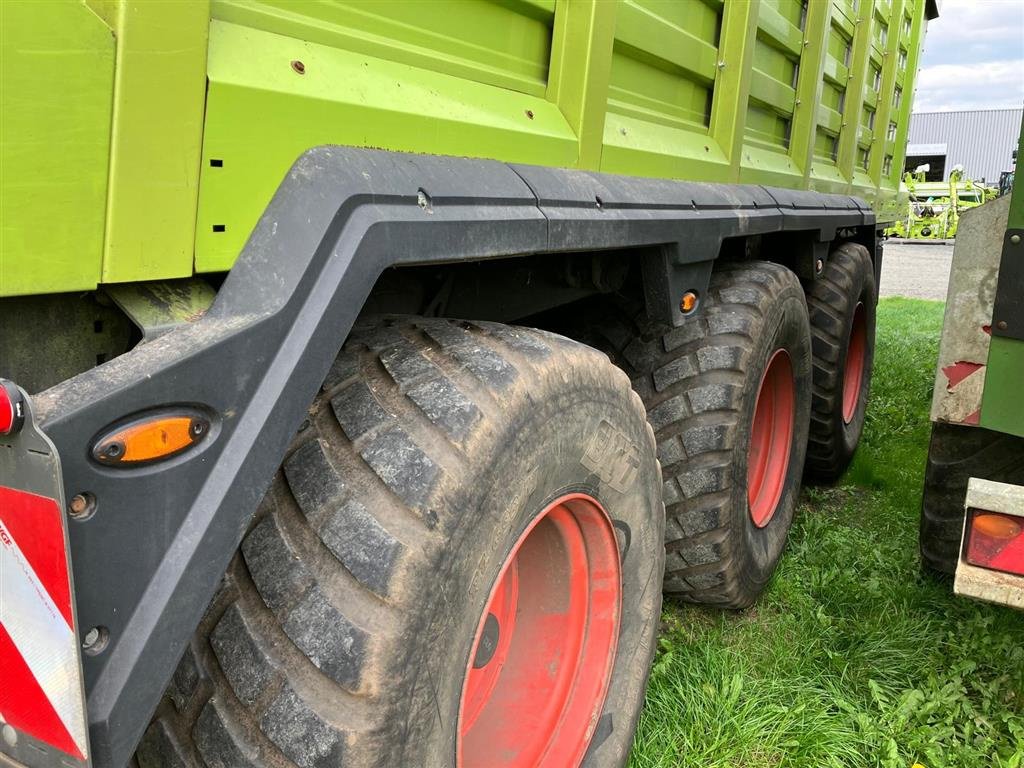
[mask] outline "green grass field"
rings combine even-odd
[[[836,488],[806,488],[783,560],[766,594],[753,609],[735,614],[688,606],[665,605],[663,634],[632,756],[632,768],[823,766],[908,768],[918,762],[928,768],[1018,768],[1024,765],[1024,614],[951,597],[950,586],[937,583],[919,571],[917,535],[920,498],[929,431],[928,415],[943,308],[942,303],[888,298],[879,304],[877,353],[866,431],[853,466]]]

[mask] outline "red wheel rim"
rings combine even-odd
[[[566,768],[581,763],[602,710],[613,667],[620,618],[621,580],[618,547],[611,521],[596,499],[583,494],[568,494],[551,503],[521,535],[502,566],[477,627],[464,682],[460,706],[457,764],[460,768]]]
[[[863,303],[858,303],[855,309],[848,345],[843,383],[842,405],[844,423],[849,424],[853,419],[859,402],[865,365],[866,347],[866,331],[865,312]]]
[[[773,517],[783,492],[788,471],[795,417],[795,384],[790,357],[784,349],[777,349],[770,358],[758,390],[748,452],[747,486],[749,511],[754,524],[761,528],[766,527]]]

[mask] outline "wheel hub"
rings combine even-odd
[[[747,483],[749,511],[754,525],[762,529],[769,524],[774,515],[785,488],[793,436],[796,406],[795,383],[791,359],[785,349],[778,349],[770,357],[758,389],[749,445]]]
[[[569,494],[551,503],[527,528],[511,550],[496,579],[477,628],[462,692],[456,762],[460,768],[566,768],[581,763],[602,709],[613,666],[621,609],[621,576],[618,548],[612,523],[598,501],[584,494]]]
[[[855,415],[860,397],[866,359],[867,337],[866,332],[865,309],[863,303],[858,303],[855,309],[847,350],[846,362],[843,379],[842,402],[842,414],[845,425],[851,423]]]

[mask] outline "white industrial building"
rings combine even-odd
[[[1013,164],[1012,153],[1018,147],[1024,108],[914,113],[911,118],[905,168],[912,170],[923,164],[931,166],[926,178],[930,181],[947,180],[951,169],[958,165],[963,166],[966,176],[975,180],[983,179],[990,184],[998,183],[1001,171],[1010,170]]]

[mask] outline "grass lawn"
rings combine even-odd
[[[661,642],[631,760],[632,768],[822,766],[908,768],[917,762],[929,768],[1024,768],[1024,614],[951,597],[951,586],[937,583],[919,571],[917,536],[920,498],[929,431],[928,415],[943,307],[942,303],[888,298],[879,304],[877,353],[866,431],[853,466],[836,488],[806,488],[781,565],[765,595],[753,609],[737,613],[666,604]]]

